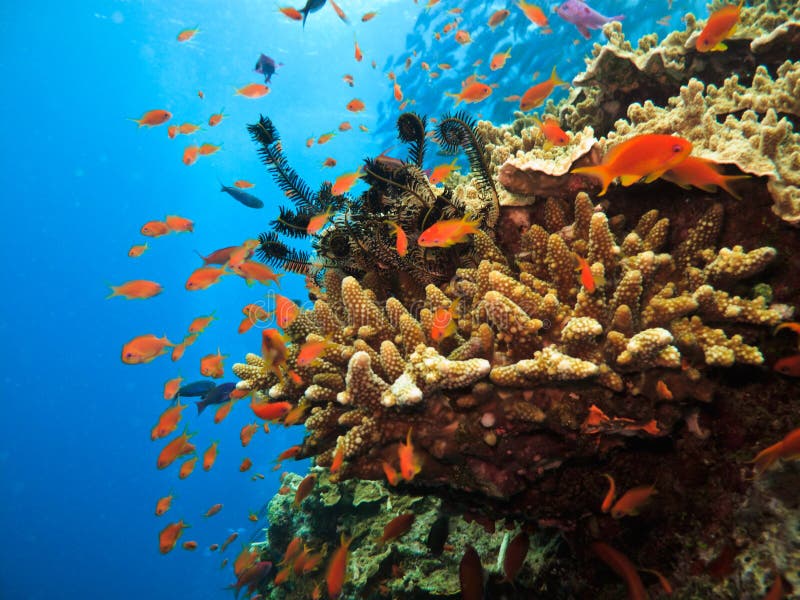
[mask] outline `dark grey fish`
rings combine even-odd
[[[445,514],[441,514],[432,525],[429,532],[426,543],[432,554],[437,557],[442,554],[445,544],[449,534],[449,517]]]
[[[202,413],[208,405],[212,405],[221,404],[229,400],[230,393],[235,389],[236,383],[224,383],[215,387],[202,397],[201,401],[195,402],[198,411],[198,415]]]
[[[306,5],[298,11],[303,15],[303,28],[305,23],[308,13],[317,11],[321,9],[325,4],[327,0],[307,0]]]
[[[275,72],[277,67],[282,65],[282,63],[277,63],[271,58],[262,53],[261,53],[254,70],[259,73],[265,75],[265,84],[270,83],[271,77]]]
[[[256,197],[239,189],[221,184],[221,191],[227,193],[237,201],[246,206],[253,208],[262,208],[264,205],[263,201]]]
[[[201,397],[207,394],[208,392],[216,387],[216,383],[208,380],[200,380],[181,386],[178,391],[177,396],[186,397]]]

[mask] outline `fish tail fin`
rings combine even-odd
[[[207,258],[200,253],[199,251],[195,250],[193,251],[203,260],[204,264],[204,265],[208,264]]]
[[[126,120],[132,121],[137,123],[138,127],[140,127],[144,126],[141,119],[131,118],[126,118]]]
[[[575,168],[569,172],[573,174],[580,174],[595,178],[600,181],[602,188],[601,192],[597,195],[601,196],[605,195],[608,187],[614,178],[611,176],[606,167],[600,165],[595,166],[591,166]]]
[[[755,477],[759,477],[762,474],[780,458],[780,453],[782,449],[782,442],[779,442],[759,452],[754,459],[750,462],[754,464]]]
[[[120,295],[117,290],[118,286],[110,285],[112,284],[107,284],[108,286],[112,291],[112,293],[108,295],[105,299],[109,299]]]
[[[460,96],[460,95],[449,92],[445,92],[445,95],[451,97],[455,98],[456,100],[455,106],[458,106],[462,100]]]
[[[200,415],[205,409],[207,405],[202,400],[200,401],[195,401],[195,402],[197,409],[197,414]]]
[[[625,16],[621,14],[619,15],[618,15],[611,17],[610,18],[611,21],[623,21],[625,18]]]
[[[731,188],[729,184],[732,181],[742,180],[751,178],[749,175],[739,175],[735,176],[723,176],[721,181],[717,185],[724,190],[730,195],[736,199],[741,201],[742,196]]]
[[[552,70],[550,78],[552,81],[554,85],[569,85],[569,83],[561,79],[558,75],[556,71],[556,67],[555,64]]]

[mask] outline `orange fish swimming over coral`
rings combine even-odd
[[[329,563],[326,575],[326,583],[329,598],[333,599],[338,598],[342,590],[346,576],[349,548],[352,538],[347,538],[342,532],[341,537],[340,545],[334,552]]]
[[[795,460],[800,459],[800,427],[788,433],[782,440],[781,440],[758,453],[754,459],[750,462],[754,463],[755,476],[759,476],[773,465],[778,459],[791,460]]]
[[[405,256],[408,251],[408,239],[404,230],[395,222],[390,220],[385,222],[392,228],[391,235],[396,236],[396,250],[399,256]]]
[[[361,166],[354,172],[344,174],[339,176],[334,183],[331,189],[331,193],[334,195],[341,195],[350,191],[362,174]]]
[[[570,136],[562,130],[557,120],[549,115],[544,117],[544,120],[540,120],[538,116],[534,115],[533,119],[546,139],[543,148],[547,151],[550,147],[555,146],[559,147],[568,145],[570,140]]]
[[[635,136],[612,147],[604,156],[600,165],[573,169],[571,173],[585,174],[599,180],[602,187],[600,196],[605,194],[611,182],[619,177],[623,186],[629,186],[645,177],[645,183],[652,182],[687,158],[692,151],[692,142],[676,136],[661,134],[645,134]]]
[[[443,220],[436,223],[429,227],[421,233],[417,240],[418,245],[422,247],[449,247],[455,244],[467,241],[468,236],[478,232],[479,220],[472,220],[466,216],[461,219],[455,219]]]
[[[698,52],[719,51],[723,51],[727,49],[727,45],[723,41],[728,38],[734,33],[739,21],[741,9],[745,0],[740,0],[739,5],[729,5],[722,7],[709,16],[707,23],[696,39],[695,46]]]
[[[638,515],[641,507],[651,499],[652,495],[657,493],[653,485],[648,485],[634,487],[628,490],[615,502],[611,509],[611,515],[614,519],[618,519],[624,516],[631,516]]]
[[[400,463],[400,476],[406,481],[411,481],[421,470],[421,464],[415,452],[411,437],[411,428],[409,428],[405,445],[401,441],[398,451],[398,456]]]
[[[456,99],[455,107],[462,102],[469,103],[477,103],[482,101],[489,97],[492,93],[494,84],[490,85],[477,81],[475,76],[471,76],[462,83],[462,89],[457,95],[446,91],[445,95]]]
[[[728,184],[733,181],[748,179],[750,175],[734,175],[728,176],[721,174],[717,164],[711,160],[690,156],[663,174],[662,178],[684,188],[695,187],[710,193],[716,192],[719,187],[736,199],[741,201],[741,196]]]
[[[556,86],[569,85],[568,83],[560,79],[556,71],[555,65],[549,78],[543,82],[534,85],[526,90],[520,98],[519,105],[521,111],[527,111],[537,107],[544,103],[544,102]]]

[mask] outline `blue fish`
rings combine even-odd
[[[234,187],[226,186],[221,183],[221,191],[227,193],[236,200],[242,204],[249,207],[258,209],[263,207],[264,205],[263,201],[251,194],[245,192]]]
[[[277,63],[271,58],[262,53],[261,53],[254,70],[259,73],[265,75],[265,84],[270,83],[271,77],[275,72],[277,67],[282,65],[282,63]]]
[[[181,386],[178,391],[177,396],[188,397],[200,397],[204,396],[209,392],[216,387],[216,382],[205,380],[200,380]]]
[[[212,405],[221,404],[228,401],[231,393],[235,388],[236,384],[234,383],[223,383],[212,389],[202,397],[201,401],[195,402],[198,411],[198,415],[202,413],[208,405]]]
[[[307,0],[305,7],[299,10],[300,13],[303,14],[303,27],[304,27],[308,13],[317,11],[321,9],[325,4],[327,0]]]

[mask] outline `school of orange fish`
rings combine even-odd
[[[572,169],[598,181],[601,195],[618,179],[623,186],[663,178],[680,185],[715,191],[718,187],[738,198],[730,183],[744,176],[723,176],[712,162],[691,156],[691,142],[672,135],[637,136],[608,150],[599,165]],[[223,276],[235,274],[250,284],[279,285],[282,275],[252,258],[259,241],[247,240],[202,256],[203,264],[188,275],[185,286],[188,291],[204,290],[219,282]],[[291,541],[272,582],[274,586],[317,570],[326,561],[326,590],[328,598],[338,598],[346,578],[349,545],[353,539],[342,533],[340,545],[328,556],[305,545],[300,537]],[[247,332],[253,325],[274,319],[277,328],[262,329],[262,354],[277,376],[299,378],[297,373],[286,370],[287,340],[279,330],[288,327],[301,309],[291,300],[275,293],[275,313],[268,312],[259,304],[244,305],[239,334]],[[121,359],[125,364],[145,364],[171,351],[171,359],[176,362],[216,318],[213,314],[196,317],[179,343],[151,334],[138,335],[123,345]],[[204,471],[212,469],[218,452],[216,440],[199,456],[187,428],[163,446],[156,461],[158,469],[165,469],[182,458],[177,477],[184,479],[190,475],[201,455]],[[302,420],[304,408],[293,408],[286,402],[270,403],[251,399],[250,409],[259,420],[244,426],[240,432],[241,445],[245,448],[260,429],[269,434],[269,423],[295,424]],[[742,4],[725,6],[711,14],[695,45],[699,52],[725,51],[725,41],[735,30]],[[423,247],[447,247],[467,240],[478,224],[467,217],[435,223],[411,242]],[[260,560],[259,551],[245,545],[234,561],[235,591],[254,593],[270,572],[272,564]],[[634,515],[657,493],[654,485],[632,488],[617,498],[615,480],[608,474],[609,489],[599,508],[617,518]],[[176,433],[187,405],[180,403],[181,376],[165,382],[162,396],[173,403],[161,413],[150,435],[155,441]],[[593,544],[594,553],[626,582],[630,598],[643,598],[646,594],[637,570],[626,557],[603,542]],[[760,475],[778,460],[800,458],[800,428],[753,458],[755,475]],[[384,461],[382,465],[389,485],[412,480],[419,470],[410,429],[398,452],[397,467]],[[569,85],[558,77],[555,65],[548,79],[504,100],[518,102],[521,112],[540,107],[557,86]],[[482,565],[476,552],[469,546],[461,561],[460,575],[463,598],[479,598],[483,587]],[[447,93],[456,103],[476,104],[487,100],[496,85],[483,83],[486,76],[473,74],[462,81],[460,91]],[[141,225],[140,233],[149,238],[195,231],[192,219],[171,215]],[[148,299],[162,293],[162,285],[150,280],[133,280],[112,286],[109,298]],[[512,582],[529,549],[528,533],[522,532],[509,543],[503,567],[506,579]],[[570,136],[552,115],[534,116],[545,146],[570,144]],[[434,34],[439,42],[451,34],[456,44],[474,43],[458,7],[450,9],[455,18]],[[214,380],[224,377],[226,356],[218,349],[200,358],[199,373]],[[174,550],[187,524],[182,518],[163,527],[159,534],[159,551],[164,554]],[[543,34],[551,33],[546,13],[537,5],[521,0],[515,6]],[[378,543],[389,543],[410,530],[415,515],[408,513],[391,520]],[[450,307],[435,314],[430,337],[435,340],[452,335],[455,328]],[[220,150],[220,146],[207,142],[185,146],[182,160],[187,166]],[[173,117],[169,110],[150,110],[134,121],[142,128],[164,125]],[[307,364],[318,358],[330,341],[306,342],[301,348],[296,363]],[[351,191],[361,176],[361,167],[334,179],[332,191],[336,195]],[[214,420],[218,424],[245,395],[234,388],[218,404]],[[347,119],[330,132],[308,138],[306,147],[325,144],[353,127]],[[293,506],[297,510],[313,489],[317,478],[308,474],[296,488]],[[780,359],[774,369],[787,375],[800,377],[800,354]],[[456,161],[435,166],[428,172],[431,183],[437,185],[459,168]],[[236,94],[253,100],[269,94],[269,86],[252,82],[237,89]],[[386,73],[400,111],[413,101],[404,94],[396,73]],[[398,223],[386,221],[396,239],[396,252],[405,256],[410,240]],[[437,72],[423,57],[409,56],[405,64],[407,71],[416,57],[432,79],[453,66],[436,61]],[[576,255],[582,284],[591,294],[596,286],[585,258]],[[167,125],[168,138],[201,132],[200,124]],[[307,233],[317,234],[333,217],[329,210],[310,219]],[[503,25],[513,12],[503,8],[492,13],[487,22],[490,32]],[[511,48],[489,58],[490,71],[502,70],[511,56]],[[586,426],[600,427],[610,419],[594,406]],[[304,22],[305,12],[287,6],[277,8],[287,19]],[[155,515],[161,517],[171,509],[172,493],[156,501]],[[298,454],[300,446],[293,446],[278,455],[275,468]],[[367,108],[362,100],[354,97],[344,108],[356,115]],[[179,31],[177,41],[185,44],[201,31],[196,27]],[[127,256],[137,258],[150,249],[149,243],[132,245]],[[239,534],[233,533],[222,544],[212,543],[208,550],[224,552]],[[226,116],[222,110],[209,116],[208,127],[218,127]],[[673,590],[666,578],[655,570],[640,569],[657,576],[666,594]],[[350,23],[342,8],[331,0],[330,5],[343,22]],[[800,324],[784,323],[774,330],[789,329],[800,336]],[[213,504],[203,516],[208,518],[222,511],[223,504]],[[241,178],[233,183],[237,189],[253,188],[253,184]],[[365,55],[355,40],[354,60],[361,63]],[[359,17],[363,24],[380,15],[372,10]],[[330,469],[335,474],[343,460],[339,451]],[[185,550],[196,550],[198,542],[192,539],[181,544]],[[238,468],[244,473],[254,465],[247,457]],[[332,169],[338,161],[328,156],[321,166]],[[341,77],[350,88],[357,84],[350,73]],[[434,10],[440,0],[428,0],[424,10]],[[311,598],[323,597],[318,583]],[[770,593],[778,596],[779,576]],[[258,522],[260,516],[252,511],[247,519]],[[291,491],[286,485],[278,491],[283,495]],[[257,472],[252,479],[265,477]],[[256,592],[250,600],[262,597]]]

